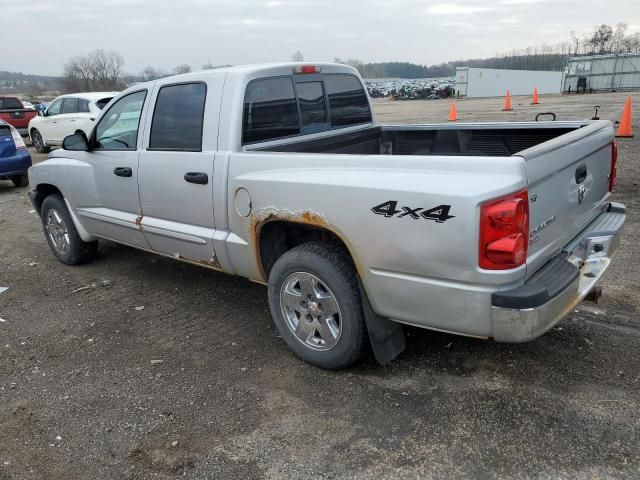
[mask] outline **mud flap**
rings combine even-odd
[[[364,314],[371,344],[377,362],[381,365],[386,365],[394,359],[405,350],[406,344],[406,339],[402,325],[387,319],[376,314],[373,310],[360,280],[358,278],[358,284],[361,296]]]

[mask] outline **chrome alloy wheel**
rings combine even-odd
[[[55,209],[49,209],[46,213],[46,220],[45,222],[47,233],[51,243],[59,254],[63,256],[66,256],[70,250],[70,238],[68,230],[63,218]]]
[[[306,272],[296,272],[288,276],[283,283],[280,292],[280,304],[287,326],[300,342],[312,349],[318,351],[327,351],[334,347],[339,341],[342,331],[342,318],[336,298],[330,290],[318,277]]]

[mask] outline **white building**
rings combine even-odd
[[[456,83],[456,91],[460,96],[473,97],[493,97],[504,96],[508,88],[512,95],[531,95],[535,86],[540,94],[551,93],[560,93],[562,86],[562,72],[521,70],[510,70],[464,67],[457,67],[455,79]]]

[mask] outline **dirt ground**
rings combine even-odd
[[[577,479],[640,478],[640,277],[637,269],[640,252],[640,137],[620,140],[619,183],[616,199],[628,206],[628,222],[618,256],[602,283],[605,294],[599,305],[583,304],[548,334],[528,344],[508,345],[409,328],[407,351],[389,366],[379,367],[371,359],[353,369],[336,372],[322,371],[298,360],[273,333],[264,286],[105,242],[96,261],[83,267],[67,267],[56,261],[44,241],[39,221],[27,197],[27,190],[0,181],[0,287],[10,287],[0,297],[0,479],[196,478],[200,479],[317,478],[432,478]],[[529,120],[539,111],[555,111],[561,120],[592,117],[591,105],[600,104],[602,118],[616,120],[625,97],[622,93],[575,96],[544,96],[540,106],[529,106],[529,98],[514,98],[514,112],[501,112],[502,99],[459,100],[458,110],[461,121]],[[444,122],[450,101],[379,102],[374,102],[378,121],[387,123]],[[635,94],[635,127],[639,131],[640,95]]]

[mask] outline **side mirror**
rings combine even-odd
[[[44,117],[45,115],[45,110],[38,110],[38,116],[40,116]]]
[[[89,141],[84,133],[80,133],[66,136],[63,141],[62,148],[69,151],[90,151],[89,145]]]

